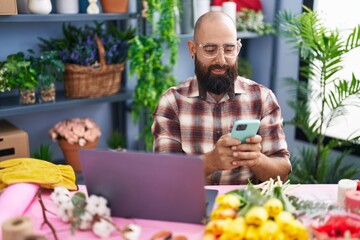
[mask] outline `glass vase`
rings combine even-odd
[[[40,86],[39,91],[39,102],[45,103],[46,102],[55,102],[56,98],[56,89],[54,84],[52,84],[48,86]]]
[[[19,101],[20,105],[25,105],[34,104],[36,101],[36,93],[35,89],[20,89],[19,96]]]

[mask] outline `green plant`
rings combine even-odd
[[[38,83],[36,70],[31,66],[31,62],[25,58],[24,52],[19,52],[15,54],[8,55],[6,60],[3,64],[3,70],[5,67],[6,71],[3,73],[3,77],[7,80],[7,88],[14,89],[19,89],[23,90],[28,89],[33,89],[37,87]]]
[[[0,92],[10,91],[11,89],[8,83],[8,81],[5,77],[5,76],[7,69],[5,66],[3,66],[5,62],[0,62]]]
[[[152,149],[153,137],[151,132],[152,118],[152,114],[156,107],[161,94],[170,87],[175,85],[176,81],[172,73],[172,69],[176,62],[179,39],[175,32],[175,21],[176,17],[174,9],[180,5],[177,0],[164,1],[160,0],[148,0],[147,20],[153,27],[153,32],[149,35],[139,35],[130,41],[131,45],[129,49],[130,71],[131,75],[137,74],[138,81],[135,89],[132,107],[132,116],[134,121],[138,122],[142,116],[145,124],[140,134],[144,139],[146,150]],[[169,52],[169,59],[165,61],[164,56],[167,49]],[[160,15],[156,22],[154,17],[156,12]]]
[[[268,34],[272,34],[275,32],[273,27],[271,23],[264,22],[264,16],[262,11],[256,11],[252,9],[248,9],[244,8],[236,14],[236,27],[238,31],[249,31],[254,32],[260,35]]]
[[[251,78],[253,74],[253,69],[249,61],[246,59],[242,57],[238,57],[238,74],[246,78]]]
[[[125,149],[126,147],[126,136],[118,131],[116,130],[114,131],[113,131],[107,139],[107,146],[111,149],[117,150],[118,149]]]
[[[40,144],[38,148],[34,150],[33,154],[32,152],[32,157],[38,159],[47,161],[52,162],[53,158],[53,152],[50,146],[50,144]]]
[[[37,70],[38,78],[39,83],[41,87],[49,87],[57,80],[59,81],[63,79],[63,75],[62,74],[64,71],[64,64],[60,59],[60,57],[57,51],[42,51],[40,52],[40,56],[36,57],[33,50],[28,50],[31,54],[30,58],[28,59],[31,61],[31,65]]]
[[[360,80],[353,75],[351,80],[337,78],[336,73],[343,68],[342,59],[345,54],[360,46],[360,25],[354,28],[344,41],[340,36],[338,30],[331,30],[325,27],[319,14],[305,7],[306,11],[298,16],[294,16],[287,12],[281,12],[277,17],[279,34],[284,37],[299,50],[301,60],[306,64],[300,70],[301,75],[309,82],[300,81],[293,79],[287,79],[297,94],[288,104],[295,112],[294,118],[287,122],[295,126],[303,132],[310,145],[301,148],[292,158],[293,169],[290,178],[293,183],[299,182],[304,183],[336,183],[342,178],[352,178],[360,169],[349,164],[344,164],[343,160],[351,151],[350,145],[359,139],[359,136],[349,136],[348,140],[333,139],[326,141],[326,130],[330,125],[334,125],[341,118],[347,116],[345,107],[353,104],[351,98],[360,99]],[[310,113],[310,103],[320,103],[318,114]],[[336,157],[332,154],[332,150],[340,147],[346,149]]]

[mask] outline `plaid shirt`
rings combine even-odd
[[[152,130],[154,137],[154,152],[164,152],[194,154],[203,154],[214,149],[216,143],[221,136],[230,132],[235,121],[239,119],[259,119],[261,123],[258,134],[262,137],[262,153],[270,157],[274,157],[274,161],[279,157],[289,158],[289,154],[283,130],[281,111],[275,96],[271,90],[253,81],[241,77],[237,77],[234,87],[234,93],[230,96],[227,94],[217,103],[208,93],[205,100],[200,97],[196,77],[187,80],[176,87],[172,87],[163,94],[153,115],[154,121],[152,126]],[[245,167],[239,167],[232,170],[219,170],[206,177],[206,183],[211,185],[222,184],[247,184],[248,179],[257,182],[249,168]]]

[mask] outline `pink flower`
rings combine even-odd
[[[53,141],[64,139],[71,144],[78,144],[83,147],[87,142],[93,142],[101,136],[101,132],[100,128],[92,119],[88,118],[75,118],[63,120],[57,123],[49,130],[49,134]]]

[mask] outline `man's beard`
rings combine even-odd
[[[195,73],[197,77],[199,88],[200,96],[206,96],[206,92],[209,92],[218,95],[225,93],[229,94],[234,93],[234,82],[237,76],[237,60],[233,66],[225,65],[221,66],[218,64],[210,65],[208,68],[203,64],[195,58]],[[225,74],[212,74],[211,71],[217,69],[225,70]]]

